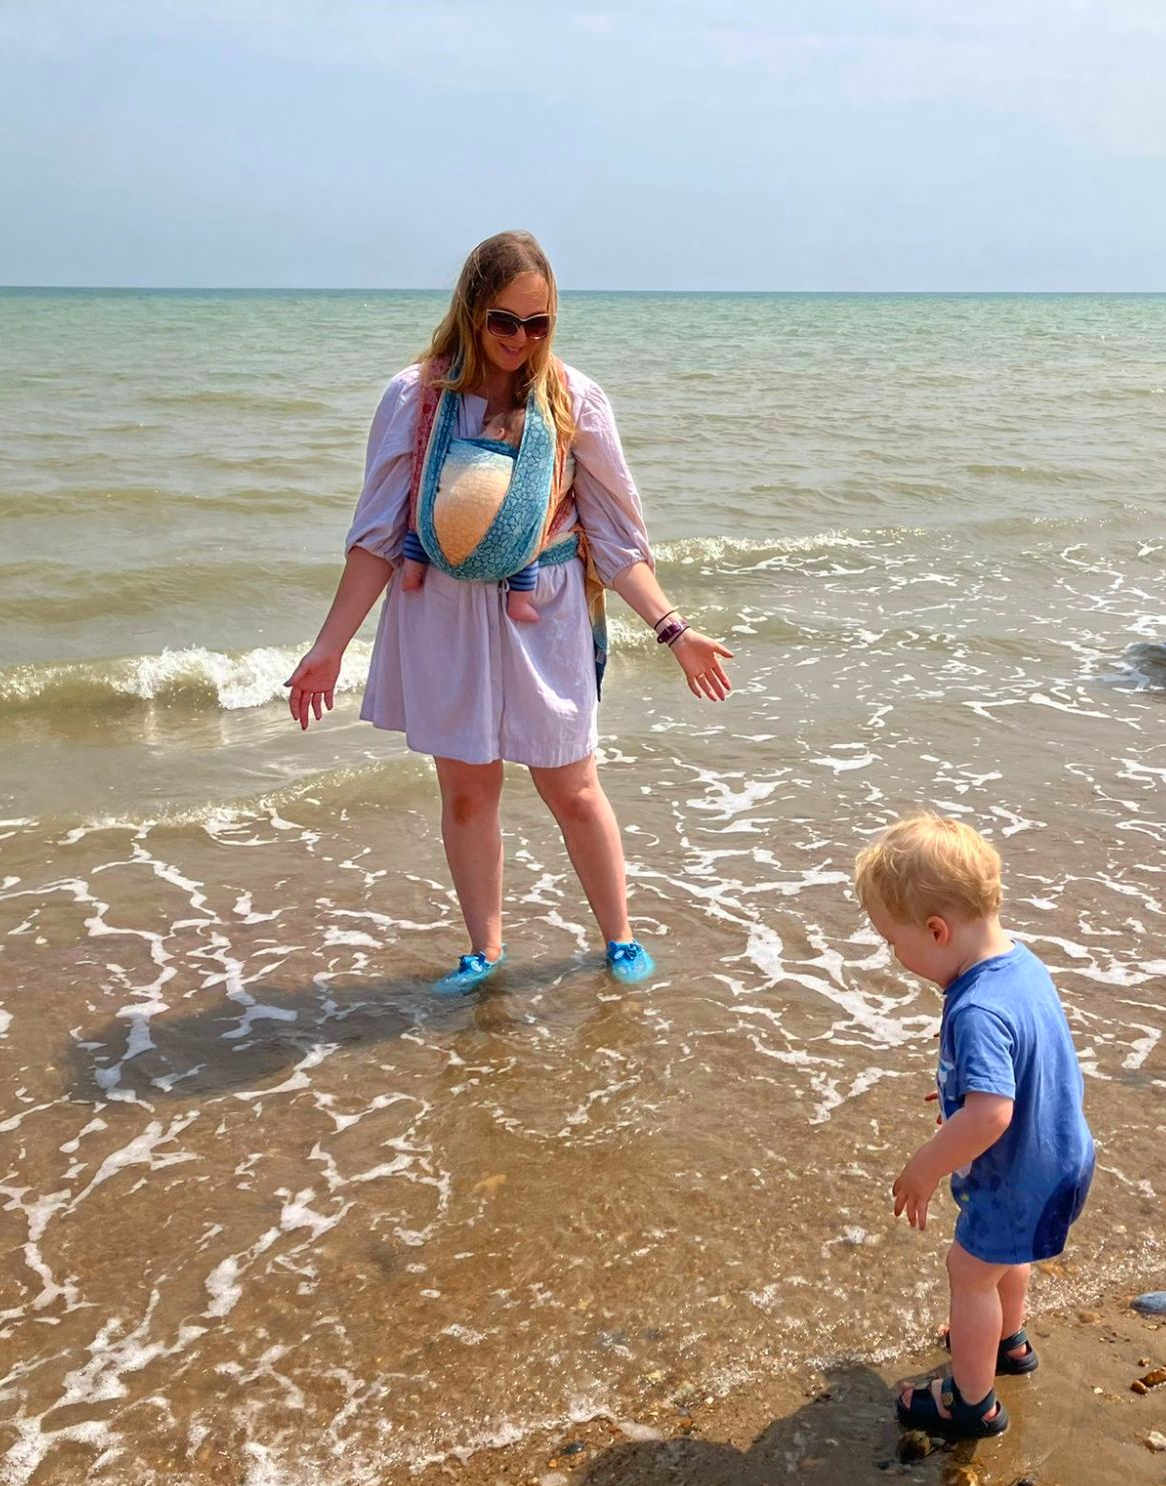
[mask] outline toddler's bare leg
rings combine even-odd
[[[997,1355],[1000,1340],[1004,1334],[1001,1330],[1003,1311],[999,1287],[1003,1281],[1008,1267],[988,1264],[973,1257],[954,1241],[947,1257],[950,1292],[950,1329],[951,1373],[964,1401],[970,1404],[979,1404],[994,1387]],[[949,1411],[942,1406],[941,1396],[942,1380],[937,1378],[931,1386],[940,1415],[949,1418]],[[902,1396],[908,1407],[912,1390],[906,1389]]]
[[[977,1403],[987,1395],[994,1385],[998,1347],[1002,1336],[1002,1305],[999,1287],[1005,1273],[1005,1266],[987,1264],[971,1255],[954,1241],[947,1257],[950,1292],[952,1374],[963,1398],[970,1403]]]
[[[997,1286],[1002,1308],[1001,1337],[1012,1336],[1024,1327],[1025,1304],[1031,1273],[1031,1264],[1008,1266]],[[1025,1346],[1021,1346],[1010,1350],[1009,1355],[1018,1359],[1025,1355]]]

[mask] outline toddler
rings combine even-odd
[[[1031,1264],[1061,1253],[1071,1225],[1082,1211],[1093,1175],[1094,1147],[1082,1110],[1083,1082],[1066,1018],[1047,970],[1025,946],[1010,939],[1000,924],[1000,857],[973,829],[955,820],[926,814],[896,822],[857,857],[855,890],[871,922],[906,969],[935,983],[944,992],[938,1075],[939,1131],[915,1152],[893,1184],[894,1211],[922,1230],[937,1183],[948,1174],[959,1214],[947,1262],[951,1301],[946,1339],[951,1355],[951,1374],[925,1388],[905,1388],[896,1407],[902,1425],[953,1438],[997,1435],[1007,1427],[1007,1413],[994,1392],[994,1375],[1031,1373],[1039,1362],[1022,1326]]]

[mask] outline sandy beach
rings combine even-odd
[[[1150,1369],[1166,1365],[1166,1324],[1131,1311],[1128,1291],[1100,1294],[1092,1307],[1038,1313],[1029,1324],[1043,1364],[1030,1378],[1002,1380],[998,1389],[1012,1422],[1000,1441],[946,1443],[905,1436],[891,1416],[895,1384],[940,1370],[940,1351],[905,1353],[877,1366],[842,1361],[803,1377],[780,1376],[718,1399],[702,1391],[700,1379],[643,1377],[642,1406],[627,1418],[591,1420],[476,1457],[463,1468],[453,1460],[420,1473],[386,1476],[383,1486],[435,1486],[452,1478],[489,1486],[774,1486],[789,1479],[821,1486],[864,1486],[893,1481],[930,1486],[1145,1486],[1166,1481],[1166,1452],[1150,1447],[1147,1437],[1166,1432],[1166,1384],[1139,1396],[1129,1385]],[[1033,1278],[1035,1303],[1062,1266],[1058,1261]]]

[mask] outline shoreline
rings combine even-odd
[[[1138,1288],[1100,1289],[1090,1304],[1033,1313],[1028,1328],[1043,1365],[1030,1377],[1000,1379],[998,1390],[1011,1416],[1010,1427],[999,1440],[934,1444],[927,1456],[905,1464],[900,1458],[900,1430],[892,1415],[896,1383],[939,1372],[944,1358],[940,1349],[910,1349],[880,1364],[841,1360],[802,1378],[783,1373],[757,1379],[721,1398],[702,1392],[700,1384],[646,1378],[642,1404],[626,1418],[599,1417],[562,1429],[536,1431],[520,1441],[389,1473],[380,1486],[435,1486],[452,1478],[473,1481],[476,1486],[775,1486],[783,1480],[807,1481],[815,1486],[856,1486],[895,1481],[931,1486],[1157,1486],[1166,1480],[1166,1456],[1145,1443],[1151,1431],[1166,1433],[1166,1385],[1136,1395],[1129,1385],[1152,1367],[1166,1366],[1166,1317],[1144,1317],[1129,1307],[1135,1293],[1166,1286],[1166,1270]]]

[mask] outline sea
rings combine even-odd
[[[433,764],[357,718],[375,615],[350,647],[334,712],[303,735],[288,716],[283,684],[320,626],[338,576],[370,419],[385,382],[424,348],[446,296],[422,292],[0,291],[0,1275],[0,1481],[6,1486],[231,1482],[246,1486],[373,1486],[441,1463],[487,1482],[490,1447],[599,1416],[622,1421],[688,1388],[714,1397],[846,1357],[882,1361],[918,1344],[943,1317],[951,1199],[940,1192],[923,1235],[892,1218],[890,1182],[930,1131],[940,992],[900,969],[859,911],[850,886],[854,854],[894,816],[925,806],[975,825],[1004,855],[1006,927],[1050,966],[1076,1039],[1098,1151],[1098,1180],[1064,1261],[1035,1278],[1038,1311],[1162,1273],[1166,1053],[1166,296],[565,294],[556,348],[611,396],[670,602],[733,650],[733,696],[720,706],[692,698],[672,657],[618,600],[600,723],[600,772],[624,831],[634,927],[660,965],[649,984],[617,987],[560,839],[523,769],[510,766],[504,799],[507,967],[478,995],[450,1002],[429,987],[467,946],[441,847]]]

